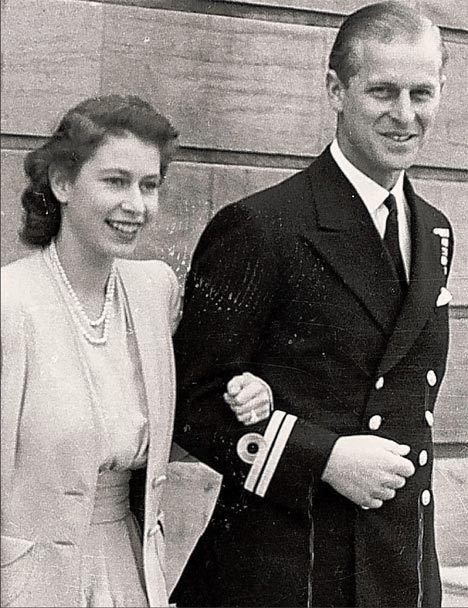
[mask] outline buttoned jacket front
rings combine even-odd
[[[395,289],[397,278],[381,238],[359,196],[326,150],[310,167],[279,184],[221,210],[209,224],[196,248],[186,290],[184,312],[175,340],[179,395],[175,440],[225,476],[214,518],[194,553],[174,597],[181,605],[216,606],[439,606],[440,584],[434,540],[431,477],[433,452],[431,430],[435,400],[445,371],[448,339],[447,282],[453,245],[451,228],[443,214],[417,196],[406,178],[405,193],[411,212],[412,265],[408,293],[402,305]],[[416,472],[394,499],[377,510],[362,510],[320,480],[332,447],[339,436],[369,433],[410,445]],[[231,374],[248,370],[259,375],[272,385],[276,411],[270,420],[245,429],[231,421],[222,407],[223,384]]]
[[[99,463],[98,428],[94,422],[96,411],[90,388],[89,370],[80,353],[76,326],[63,303],[41,252],[2,268],[2,419],[1,430],[2,502],[2,605],[21,606],[23,594],[35,598],[35,606],[80,606],[79,549],[88,532],[93,507]],[[150,606],[167,606],[160,504],[171,443],[175,396],[175,377],[171,333],[177,309],[178,284],[171,270],[162,262],[135,262],[119,260],[118,265],[132,317],[148,404],[149,441],[146,492],[143,488],[145,518],[143,534],[145,579]]]

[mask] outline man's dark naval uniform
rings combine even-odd
[[[175,441],[225,476],[213,519],[199,543],[173,596],[180,606],[210,606],[440,606],[440,579],[435,549],[431,479],[433,456],[432,428],[434,404],[445,370],[448,341],[447,279],[452,255],[452,231],[445,216],[415,194],[408,179],[404,177],[404,197],[409,210],[411,268],[406,295],[368,209],[327,148],[310,167],[277,185],[222,209],[208,225],[197,247],[187,285],[184,314],[176,336],[179,401]],[[417,471],[397,493],[379,509],[363,510],[320,479],[337,437],[370,433],[412,446],[409,456]],[[275,411],[270,419],[247,428],[236,421],[221,397],[226,383],[234,374],[249,370],[266,380],[273,390]]]

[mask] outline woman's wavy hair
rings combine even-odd
[[[167,118],[155,111],[151,104],[134,95],[123,96],[114,94],[105,96],[86,99],[68,111],[62,119],[58,127],[44,145],[28,153],[24,162],[24,170],[29,182],[22,194],[23,219],[20,235],[21,240],[28,245],[37,246],[44,246],[50,243],[58,233],[61,225],[61,207],[50,186],[49,173],[51,166],[59,168],[72,182],[76,179],[84,163],[88,161],[105,141],[108,136],[118,136],[130,133],[142,140],[158,147],[161,155],[160,176],[164,177],[175,150],[178,134]]]

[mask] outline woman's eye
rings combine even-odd
[[[147,182],[143,183],[141,187],[143,192],[150,193],[151,193],[158,189],[159,185],[159,183],[155,181],[150,181],[152,182]]]

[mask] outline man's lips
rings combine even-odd
[[[417,137],[419,135],[412,133],[389,132],[383,132],[385,133],[381,133],[381,135],[395,142],[400,143],[404,143],[409,141]]]

